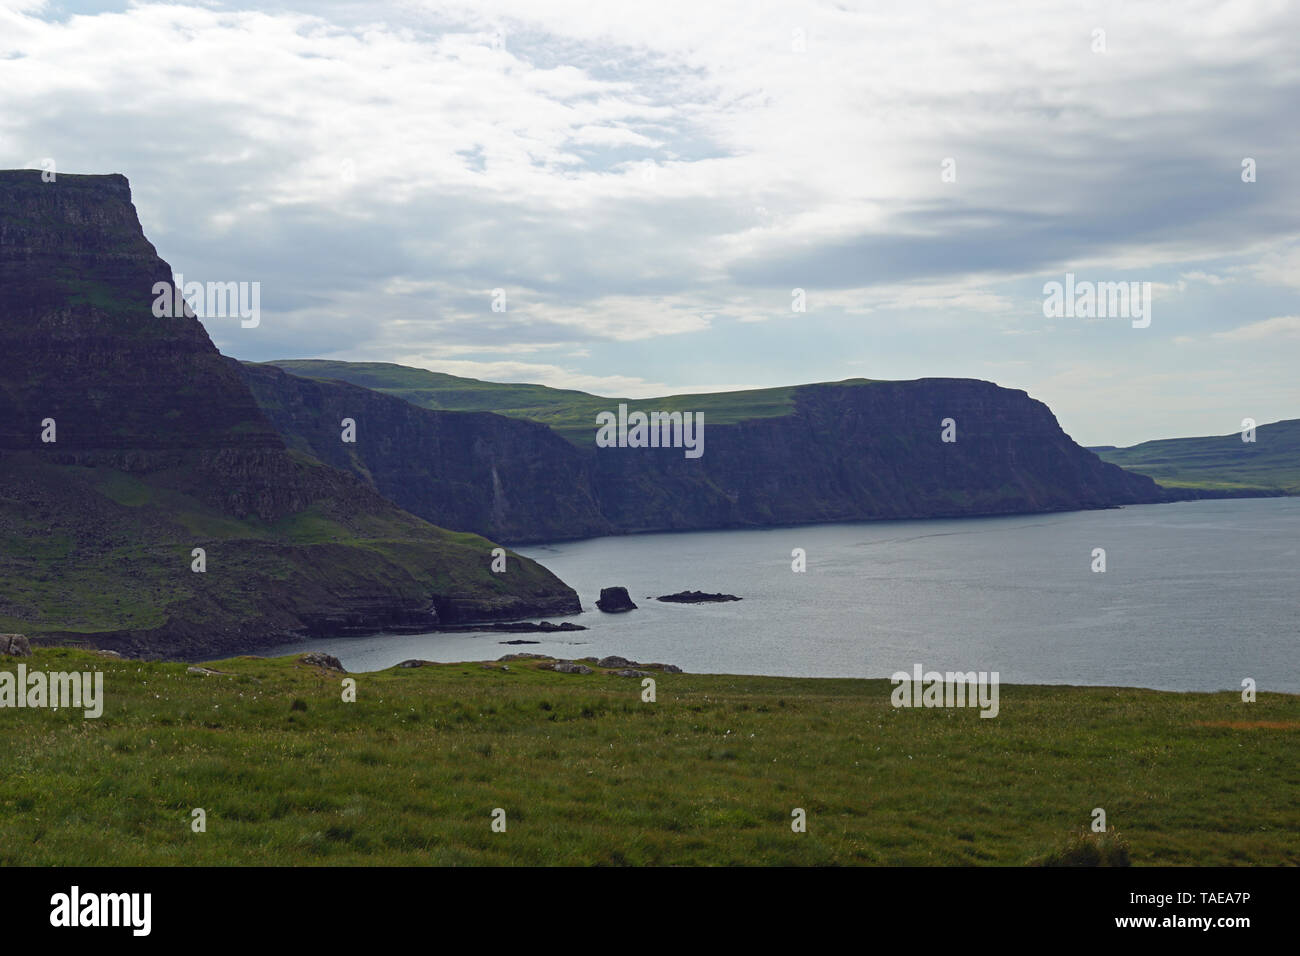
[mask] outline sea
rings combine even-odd
[[[558,634],[444,633],[318,639],[263,651],[267,656],[317,650],[336,655],[350,672],[378,671],[411,657],[441,662],[494,660],[507,653],[534,652],[567,659],[616,655],[641,662],[670,663],[694,673],[880,678],[921,665],[925,671],[997,672],[1002,683],[1122,686],[1181,691],[1240,690],[1248,678],[1263,692],[1300,693],[1300,497],[1195,501],[1076,512],[978,518],[872,521],[761,529],[630,535],[523,546],[515,550],[542,563],[578,592],[584,613],[547,619],[583,624],[588,630]],[[638,609],[613,615],[595,609],[601,588],[625,586]],[[729,593],[741,601],[688,605],[659,602],[655,597],[685,590]]]

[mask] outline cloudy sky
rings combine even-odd
[[[1026,390],[1052,407],[1067,432],[1084,444],[1129,444],[1151,438],[1232,432],[1246,416],[1261,422],[1300,416],[1300,5],[1282,0],[1215,2],[842,2],[506,0],[374,3],[72,3],[0,0],[0,169],[55,162],[58,172],[127,174],[147,235],[185,280],[261,282],[262,324],[206,320],[218,348],[244,360],[315,357],[396,362],[485,379],[536,382],[626,397],[850,378],[975,377]],[[1080,280],[1151,282],[1153,301],[1149,328],[1122,318],[1045,318],[1043,286],[1070,271]],[[806,312],[792,311],[793,289],[804,289]],[[505,290],[505,312],[492,311],[494,289]]]

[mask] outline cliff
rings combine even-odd
[[[598,495],[604,514],[623,530],[665,530],[695,527],[729,527],[865,519],[967,516],[1083,509],[1164,500],[1164,494],[1150,478],[1128,473],[1078,446],[1063,432],[1048,407],[1020,392],[973,379],[924,379],[908,382],[805,386],[795,389],[792,414],[706,427],[705,454],[691,461],[674,449],[594,449]],[[955,442],[941,441],[942,420],[955,421]]]
[[[511,555],[504,574],[490,573],[492,543],[474,535],[446,532],[402,511],[364,482],[286,446],[258,406],[237,368],[219,354],[194,317],[154,317],[154,283],[171,281],[171,270],[145,238],[123,176],[60,176],[46,184],[37,171],[0,171],[0,349],[7,359],[0,385],[0,630],[25,632],[36,642],[79,642],[149,654],[196,657],[250,649],[296,635],[428,628],[443,623],[577,612],[575,593],[536,563]],[[206,571],[192,571],[195,547],[205,549]]]
[[[1066,436],[1048,407],[1021,392],[981,381],[952,379],[813,385],[761,392],[767,414],[713,425],[706,412],[704,455],[687,460],[680,449],[606,448],[565,440],[539,422],[488,413],[424,409],[400,398],[340,381],[299,378],[265,365],[244,365],[244,373],[262,409],[291,444],[361,476],[379,492],[432,522],[520,542],[631,532],[746,527],[826,521],[985,515],[1082,509],[1167,500],[1170,495],[1149,479],[1104,462]],[[722,407],[732,419],[743,415],[744,393],[735,393],[724,406],[719,396],[699,396],[700,407]],[[343,416],[358,422],[357,444],[340,448],[336,427]],[[614,408],[619,400],[582,396],[583,409]],[[941,421],[956,421],[956,442],[941,441]],[[545,411],[574,431],[568,410]],[[689,409],[691,396],[678,396],[664,403]],[[329,374],[347,374],[348,363],[328,363]],[[641,400],[637,407],[655,409],[656,400]],[[474,402],[484,402],[483,389],[474,389]]]
[[[607,534],[618,530],[603,517],[594,495],[594,459],[541,424],[489,413],[431,411],[376,391],[346,383],[299,378],[270,365],[231,363],[239,369],[264,413],[289,445],[335,467],[353,472],[401,507],[445,527],[471,531],[510,541],[550,540]],[[357,423],[356,443],[341,442],[341,421],[349,417]]]

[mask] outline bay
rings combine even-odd
[[[1002,682],[1132,686],[1185,691],[1240,689],[1243,678],[1253,678],[1261,691],[1300,692],[1300,620],[1297,585],[1300,575],[1300,497],[1200,501],[1077,512],[1002,517],[842,523],[779,528],[623,536],[522,547],[516,550],[541,562],[579,592],[585,613],[568,618],[590,630],[556,635],[477,633],[398,635],[315,640],[263,652],[269,655],[318,650],[336,655],[350,671],[377,670],[409,658],[448,661],[492,660],[508,652],[533,651],[567,659],[611,655],[676,664],[690,672],[825,677],[885,677],[919,663],[929,671],[998,671]],[[604,614],[593,607],[602,587],[624,585],[640,608],[625,614]],[[679,606],[647,598],[683,590],[732,593],[743,601]],[[791,570],[796,547],[806,552],[807,571]],[[1105,548],[1106,572],[1093,572],[1095,548]],[[536,644],[505,646],[510,639],[537,640]]]

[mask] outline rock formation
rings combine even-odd
[[[626,612],[637,608],[630,598],[626,587],[615,587],[601,588],[600,596],[596,603],[597,608],[603,612],[612,613]]]

